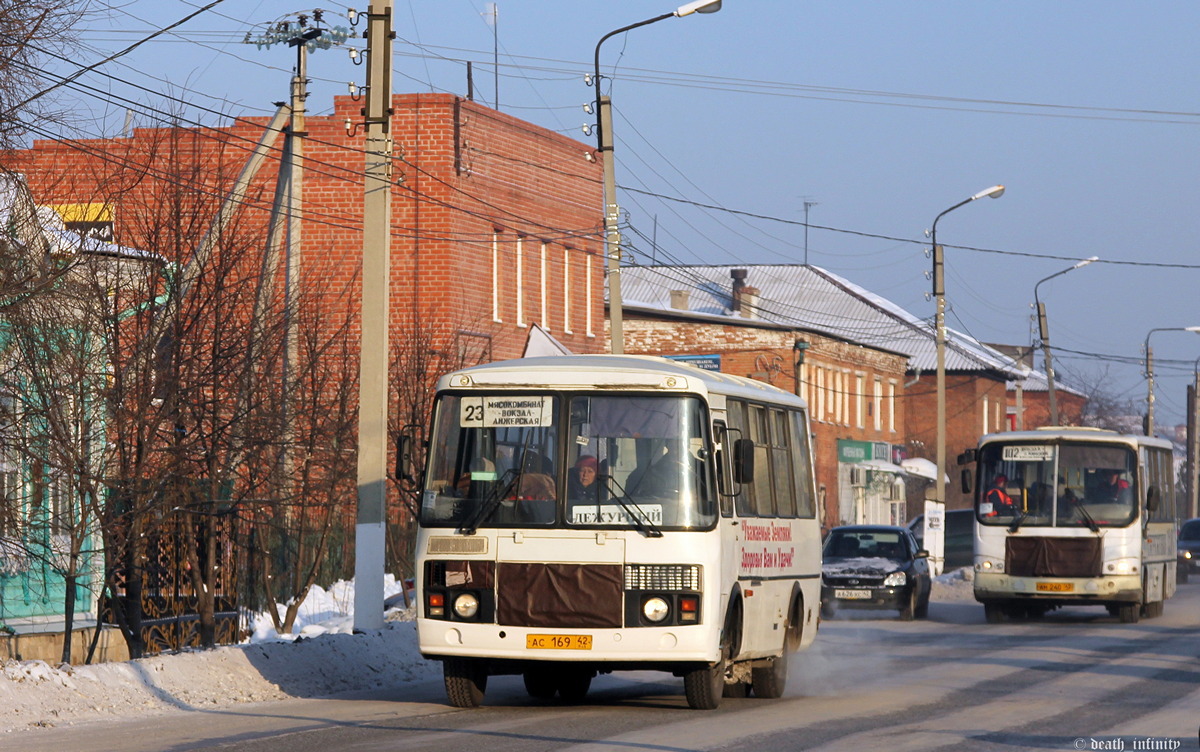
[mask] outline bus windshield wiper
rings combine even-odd
[[[1094,533],[1099,533],[1099,526],[1095,520],[1085,508],[1081,502],[1077,502],[1075,506],[1088,528]]]
[[[476,532],[479,525],[491,518],[500,505],[501,501],[506,498],[517,485],[521,475],[520,471],[509,468],[493,486],[490,492],[481,503],[479,508],[470,520],[459,528],[459,532],[465,535],[472,535]]]
[[[515,467],[509,468],[501,477],[493,487],[491,492],[483,502],[478,511],[468,523],[459,528],[459,532],[465,535],[474,535],[479,525],[491,518],[502,502],[515,488],[519,492],[521,482],[532,436],[532,432],[527,432],[521,454]]]
[[[1018,514],[1011,523],[1008,529],[1010,533],[1014,533],[1018,531],[1021,525],[1027,517],[1029,515],[1023,510],[1019,510]]]
[[[613,494],[610,486],[609,491],[611,498],[618,502],[632,520],[635,528],[650,538],[660,538],[664,535],[654,524],[633,499],[629,497],[622,485],[612,475],[604,475],[606,483],[616,487],[618,494]]]

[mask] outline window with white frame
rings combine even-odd
[[[873,407],[873,422],[875,431],[881,431],[882,427],[882,404],[883,398],[882,379],[877,376],[874,380],[874,388],[872,397]]]
[[[564,247],[562,255],[563,302],[562,308],[563,310],[563,331],[567,334],[572,334],[571,307],[572,288],[571,284],[572,272],[571,262],[572,249],[568,247]]]
[[[516,307],[516,322],[518,327],[526,327],[524,304],[524,251],[523,247],[524,236],[517,235],[515,246],[515,257],[516,293],[515,297]]]
[[[500,250],[501,236],[499,231],[494,231],[492,237],[491,259],[492,271],[492,317],[494,322],[502,322],[500,307],[501,294],[500,293]]]

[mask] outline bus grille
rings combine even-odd
[[[626,564],[625,569],[625,588],[631,590],[700,591],[701,567],[696,565],[644,564]]]

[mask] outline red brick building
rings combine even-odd
[[[429,344],[435,370],[520,355],[531,324],[539,324],[575,352],[604,351],[601,174],[599,164],[585,158],[590,146],[451,94],[396,94],[391,130],[394,143],[391,233],[392,350],[416,339]],[[136,129],[130,137],[66,142],[37,141],[29,151],[7,155],[6,166],[26,173],[36,200],[92,227],[110,224],[114,241],[150,250],[182,264],[199,243],[268,122],[268,118],[243,118],[226,127]],[[361,263],[364,143],[359,101],[339,96],[332,115],[307,118],[304,151],[303,201],[299,212],[302,241],[302,287],[331,310],[356,311]],[[263,247],[284,140],[279,137],[240,203],[231,231],[245,248]],[[180,248],[163,248],[155,222],[171,216],[190,230]],[[247,268],[256,269],[262,258],[247,258]]]

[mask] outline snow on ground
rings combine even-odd
[[[376,633],[352,634],[353,584],[340,581],[327,591],[316,587],[305,601],[293,635],[280,636],[273,630],[269,616],[261,613],[254,621],[252,637],[246,644],[160,655],[127,662],[54,667],[42,661],[6,661],[0,664],[0,733],[39,726],[62,726],[90,720],[155,714],[174,709],[202,708],[385,688],[408,682],[440,677],[440,664],[423,660],[418,654],[413,607],[389,608],[385,613],[385,628]],[[400,587],[390,577],[384,588],[389,601],[400,600]]]
[[[6,661],[0,664],[0,733],[33,727],[62,726],[106,718],[141,716],[170,711],[329,695],[345,692],[388,688],[408,682],[440,678],[440,664],[422,659],[418,654],[413,607],[400,605],[385,612],[385,629],[367,634],[353,634],[353,583],[339,582],[327,590],[315,588],[305,601],[294,635],[277,635],[266,613],[254,619],[252,638],[245,644],[161,655],[127,662],[54,667],[42,661]],[[968,567],[935,577],[932,595],[933,603],[973,601],[972,572]],[[388,603],[401,601],[400,588],[389,576],[384,588]]]

